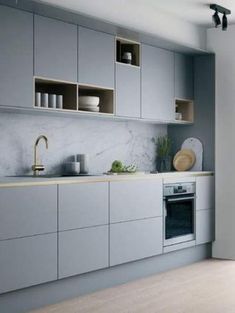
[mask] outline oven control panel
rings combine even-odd
[[[165,184],[163,188],[163,195],[166,196],[171,196],[183,194],[194,194],[195,192],[195,184],[194,182],[190,183],[186,182],[188,183],[179,183],[169,184]]]

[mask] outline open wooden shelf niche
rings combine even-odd
[[[194,121],[194,103],[192,100],[176,99],[175,102],[175,113],[179,113],[182,115],[182,119],[178,119],[176,118],[177,121],[188,122],[193,123]]]
[[[38,108],[40,107],[44,109],[48,108],[48,109],[52,110],[56,109],[69,110],[77,110],[77,91],[78,87],[76,83],[71,83],[67,82],[48,79],[40,78],[35,77],[35,98],[34,96],[35,101],[34,106]],[[43,93],[59,95],[63,95],[63,104],[62,108],[46,106],[36,106],[36,95],[37,91],[41,93],[41,98]]]
[[[123,63],[127,64],[128,65],[140,66],[140,43],[130,40],[118,37],[116,37],[116,62]],[[130,52],[132,55],[132,60],[131,64],[129,64],[123,61],[123,54],[127,52]]]

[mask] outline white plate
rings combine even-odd
[[[100,98],[96,96],[79,96],[79,105],[89,105],[98,106],[99,104]]]

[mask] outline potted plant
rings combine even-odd
[[[157,138],[157,143],[156,141],[157,149],[157,171],[160,172],[169,172],[171,169],[171,158],[170,154],[171,148],[171,142],[170,138],[166,135],[167,136],[162,136]]]

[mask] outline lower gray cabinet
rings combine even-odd
[[[53,234],[41,235],[30,237],[1,241],[0,242],[0,293],[2,293],[35,285],[58,279],[57,278],[57,233]]]
[[[162,254],[163,250],[163,230],[162,226],[163,222],[162,217],[158,217],[156,218],[146,219],[142,220],[119,223],[110,225],[110,266],[111,266],[140,259],[160,254]]]
[[[196,244],[203,244],[208,242],[212,242],[215,238],[215,223],[214,212],[213,208],[208,210],[200,210],[196,211]]]
[[[100,226],[96,227],[93,227],[61,232],[59,234],[59,278],[62,278],[70,276],[84,273],[104,268],[109,266],[108,247],[108,226]]]

